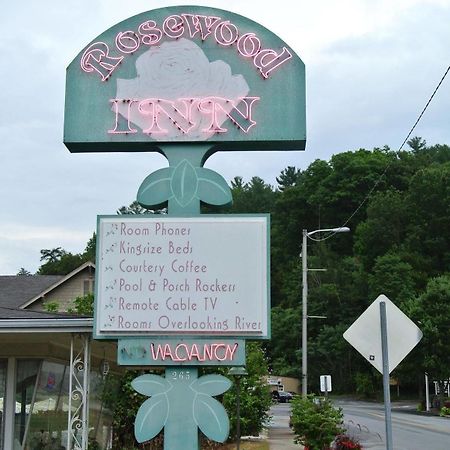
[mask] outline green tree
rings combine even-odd
[[[46,261],[40,267],[37,272],[40,275],[66,275],[80,266],[84,261],[81,254],[73,254],[64,250],[60,247],[50,250],[45,249],[41,251],[41,261]]]
[[[88,241],[86,245],[86,247],[82,256],[84,261],[88,261],[95,262],[96,258],[96,233],[94,232],[92,236]]]
[[[417,348],[414,352],[418,352],[420,356],[417,360],[421,360],[421,367],[422,373],[427,372],[432,379],[440,382],[441,404],[443,404],[444,391],[442,381],[448,378],[450,371],[450,357],[448,337],[448,330],[450,330],[450,275],[447,274],[430,280],[424,293],[405,304],[405,313],[416,323],[422,331],[423,337]]]
[[[301,322],[300,311],[300,307],[292,308],[287,308],[279,306],[273,308],[271,313],[272,337],[270,341],[266,344],[272,373],[278,376],[283,376],[298,377],[300,370],[300,326]]]
[[[264,182],[264,180],[256,176],[251,179],[249,183],[243,183],[242,177],[235,177],[231,184],[232,188],[233,203],[231,207],[224,209],[224,212],[239,213],[268,213],[272,212],[276,196],[276,194],[271,185]]]
[[[278,184],[278,190],[283,191],[286,189],[294,186],[300,181],[301,175],[301,171],[293,166],[288,166],[287,168],[282,170],[279,176],[275,178]]]
[[[408,212],[405,202],[405,194],[396,190],[386,190],[388,191],[378,193],[372,196],[367,207],[367,218],[358,224],[355,233],[354,253],[360,258],[366,271],[370,272],[377,257],[381,256],[393,249],[400,247],[404,241],[406,234],[405,228],[408,222]]]
[[[393,301],[400,305],[406,302],[415,296],[413,269],[411,265],[403,260],[399,254],[394,252],[390,252],[377,258],[374,265],[373,269],[368,278],[369,286],[369,298],[374,301],[380,294],[384,294]]]
[[[426,149],[426,141],[420,137],[416,136],[407,141],[408,146],[413,150],[413,151],[418,152],[423,150]]]
[[[428,278],[442,275],[450,266],[450,223],[450,163],[433,164],[426,168],[419,171],[413,176],[405,199],[409,214],[409,221],[406,231],[405,243],[411,255],[410,263],[418,274],[420,287],[424,288]]]
[[[118,215],[128,215],[151,214],[156,214],[165,213],[166,211],[165,209],[157,210],[148,209],[140,205],[137,201],[133,201],[129,206],[123,206],[118,209],[117,212]]]
[[[259,343],[251,342],[247,342],[246,347],[246,369],[248,373],[245,377],[242,377],[240,385],[240,406],[241,428],[241,435],[245,435],[258,436],[269,421],[269,409],[272,401],[268,385],[266,381],[268,374],[268,368],[267,359]],[[230,438],[234,439],[236,436],[236,408],[237,384],[235,383],[231,389],[224,394],[223,399],[223,404],[227,411],[230,421]],[[222,374],[227,375],[227,371]]]

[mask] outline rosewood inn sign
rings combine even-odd
[[[148,209],[168,204],[168,215],[98,216],[94,339],[118,341],[118,363],[124,366],[165,366],[165,377],[152,374],[142,375],[133,381],[133,389],[149,397],[139,409],[135,422],[135,435],[138,442],[149,441],[164,429],[165,450],[199,449],[198,427],[208,438],[222,442],[228,438],[229,421],[223,406],[213,397],[226,391],[232,383],[221,375],[198,376],[198,366],[245,366],[245,339],[270,339],[269,215],[200,215],[200,204],[225,205],[232,201],[230,189],[221,175],[203,166],[207,158],[216,151],[239,150],[304,150],[306,141],[305,108],[305,66],[291,48],[270,31],[249,19],[223,10],[193,6],[178,6],[149,11],[130,18],[108,29],[85,47],[67,68],[64,143],[71,152],[160,152],[167,158],[169,165],[150,174],[141,184],[137,193],[137,201]]]

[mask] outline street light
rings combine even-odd
[[[240,381],[241,377],[245,376],[248,374],[245,367],[233,367],[229,370],[228,374],[235,377],[236,381],[237,398],[236,405],[237,410],[236,412],[237,416],[236,433],[236,450],[240,450],[240,441],[241,437],[240,426]]]
[[[307,263],[307,238],[309,238],[313,235],[320,232],[329,232],[333,234],[347,232],[351,230],[347,227],[338,227],[340,228],[324,229],[315,230],[310,232],[304,229],[302,235],[303,235],[302,242],[302,251],[301,255],[302,261],[302,393],[303,397],[307,397],[307,321],[308,317],[307,312],[307,297],[308,293],[307,274],[308,270]]]

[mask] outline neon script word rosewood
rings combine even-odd
[[[177,39],[184,35],[193,38],[199,37],[203,41],[207,39],[214,39],[217,44],[226,47],[235,47],[238,53],[243,57],[251,60],[264,78],[268,78],[269,74],[292,57],[291,53],[285,46],[278,52],[272,49],[263,49],[260,39],[253,33],[240,34],[239,30],[236,25],[227,20],[222,20],[221,17],[186,14],[168,16],[160,27],[154,20],[148,20],[140,24],[136,31],[128,30],[119,32],[115,38],[115,50],[111,51],[107,43],[101,41],[93,43],[87,48],[82,56],[80,63],[82,70],[88,73],[96,73],[100,76],[102,81],[106,81],[116,69],[125,57],[124,55],[132,54],[139,50],[141,46],[151,47],[160,43],[164,38]]]
[[[139,131],[131,125],[132,119],[137,114],[146,119],[148,126],[141,131],[145,134],[152,135],[165,135],[170,130],[162,125],[163,119],[172,128],[179,129],[183,134],[187,134],[206,118],[209,125],[199,131],[207,133],[224,133],[229,130],[221,126],[223,118],[231,120],[238,128],[246,133],[257,123],[252,118],[252,108],[254,103],[260,99],[259,97],[240,97],[236,102],[231,99],[210,96],[205,98],[183,98],[175,101],[157,98],[151,98],[142,100],[128,99],[111,99],[115,116],[115,126],[107,132],[111,134],[134,134]],[[119,108],[124,102],[128,106],[124,108]]]

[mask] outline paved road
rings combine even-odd
[[[293,443],[294,435],[289,426],[290,406],[289,402],[284,404],[274,404],[271,409],[270,413],[272,417],[268,432],[269,436],[268,443],[269,441],[270,450],[300,450],[304,447]]]
[[[410,408],[406,405],[400,406],[394,404],[392,412],[393,440],[394,450],[450,450],[450,419],[433,416],[428,416],[413,414],[413,404]],[[363,402],[345,402],[339,401],[334,404],[343,408],[345,421],[350,433],[359,439],[364,448],[376,450],[385,449],[385,435],[384,406],[380,404],[375,404]]]

